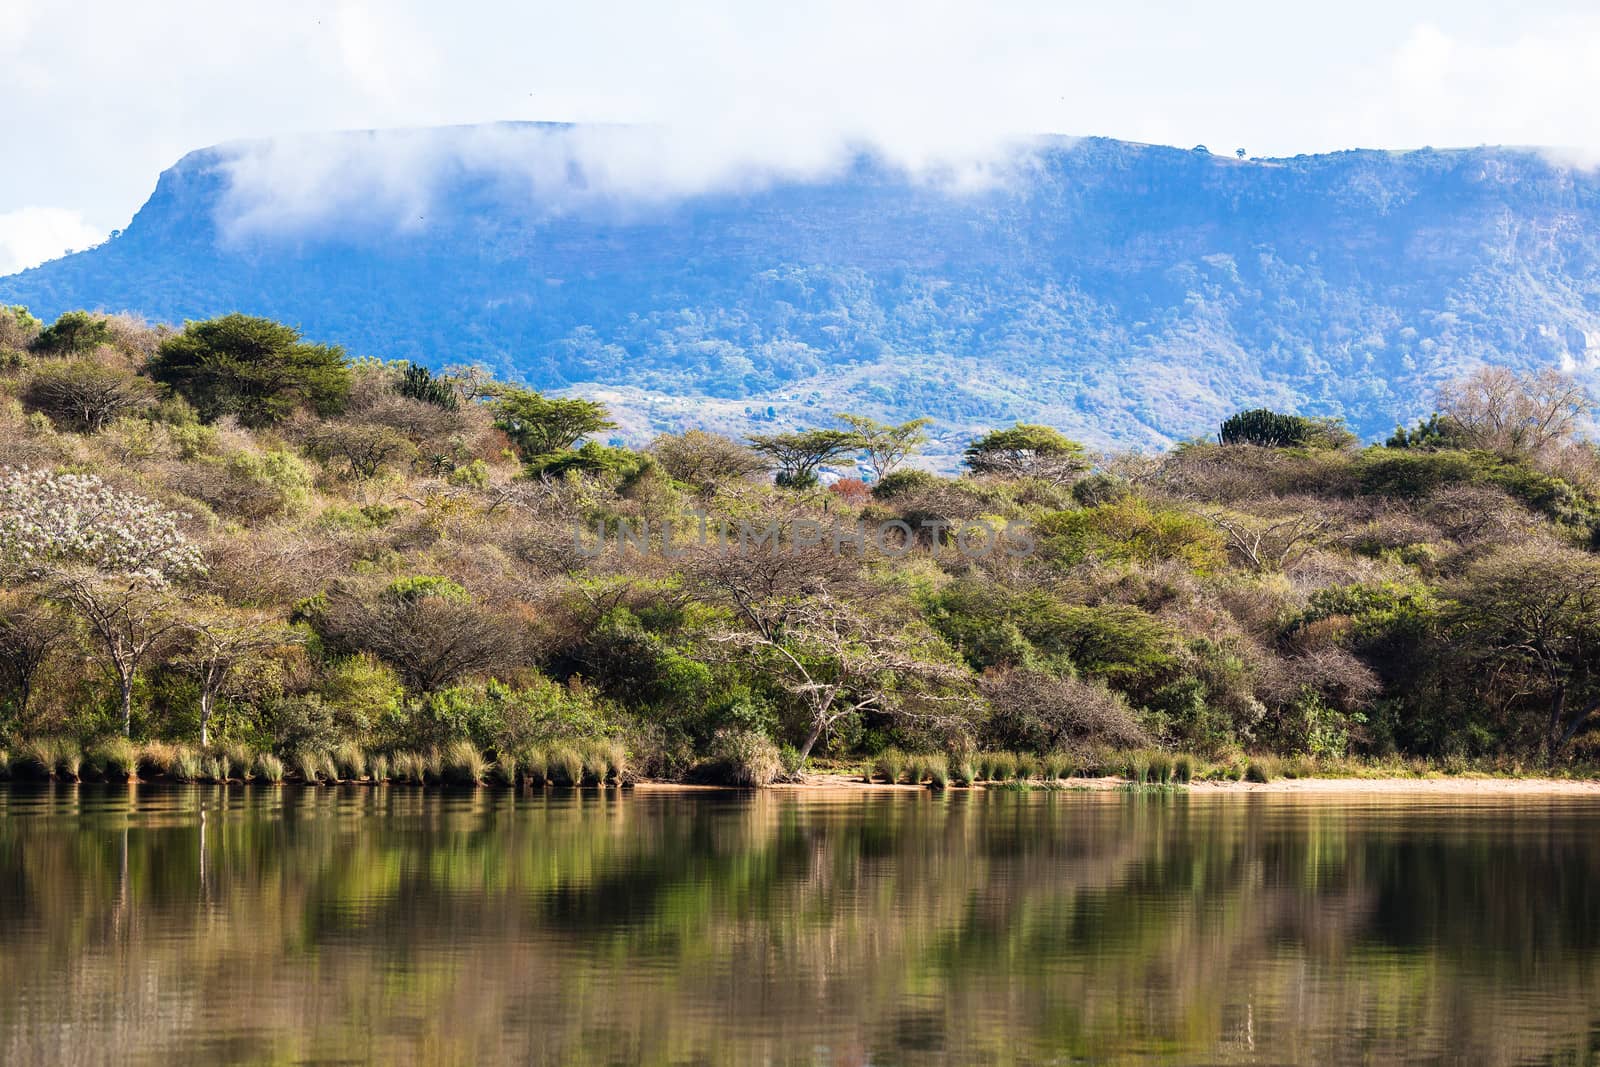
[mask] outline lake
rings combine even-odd
[[[1600,801],[1587,797],[1451,798],[900,790],[429,792],[398,788],[56,786],[0,789],[0,1063],[259,1063],[816,1064],[1592,1062],[1600,1050]]]

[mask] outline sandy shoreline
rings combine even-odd
[[[1237,781],[1209,781],[1173,786],[1176,790],[1205,795],[1262,793],[1363,796],[1402,795],[1446,796],[1600,796],[1600,780],[1586,780],[1454,776],[1433,778],[1318,778],[1280,779],[1266,784]],[[927,786],[864,783],[859,776],[817,774],[807,776],[804,781],[772,785],[771,789],[791,791],[834,790],[867,791],[927,791]],[[1126,779],[1108,777],[1091,779],[1073,779],[1057,787],[1066,790],[1112,791],[1126,787]],[[640,783],[646,788],[685,788],[668,783]]]

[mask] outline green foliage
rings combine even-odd
[[[1415,428],[1410,431],[1399,425],[1394,432],[1384,443],[1384,447],[1391,449],[1455,449],[1465,447],[1465,439],[1458,425],[1449,417],[1434,413],[1424,420],[1420,420]]]
[[[1175,560],[1200,575],[1215,572],[1227,564],[1225,539],[1215,526],[1201,517],[1178,509],[1159,507],[1139,499],[1127,498],[1080,510],[1058,512],[1044,516],[1034,524],[1044,554],[1066,566],[1077,566],[1088,562],[1149,564]]]
[[[86,354],[111,341],[110,325],[104,317],[81,311],[69,311],[64,313],[50,326],[37,334],[30,347],[36,353],[49,356],[65,356]],[[26,310],[13,308],[10,313],[15,317],[19,310],[26,316]]]
[[[349,366],[341,348],[302,342],[297,330],[270,320],[233,313],[216,319],[187,323],[182,333],[163,342],[148,369],[153,378],[190,402],[202,419],[208,422],[229,414],[248,427],[263,427],[282,421],[296,409],[304,406],[324,416],[342,411],[352,386]]]
[[[552,454],[567,452],[579,440],[613,426],[601,404],[577,398],[551,398],[532,390],[503,385],[496,390],[492,403],[494,425],[510,438],[525,463],[531,463]]]
[[[427,367],[407,363],[395,388],[400,395],[434,406],[446,411],[457,411],[460,407],[460,396],[450,382],[434,377]]]
[[[1262,408],[1240,412],[1224,420],[1219,431],[1219,442],[1225,445],[1246,444],[1271,448],[1300,447],[1325,448],[1343,448],[1355,442],[1355,436],[1345,429],[1341,419],[1315,418],[1280,413]]]
[[[1016,478],[1037,478],[1052,484],[1067,482],[1090,466],[1083,446],[1048,426],[1019,423],[1008,429],[993,431],[977,439],[964,452],[964,463],[974,474]]]

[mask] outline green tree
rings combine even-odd
[[[570,449],[582,438],[615,426],[600,403],[579,398],[551,398],[530,389],[506,386],[495,390],[493,402],[494,425],[509,437],[525,462]]]
[[[341,347],[304,343],[296,329],[270,320],[236,313],[214,319],[187,323],[182,333],[163,342],[148,369],[153,378],[190,402],[202,418],[208,421],[230,414],[249,427],[263,427],[280,421],[302,405],[326,416],[343,410],[351,389],[350,368]]]
[[[875,482],[880,482],[908,458],[918,452],[928,439],[926,428],[933,421],[925,417],[898,424],[884,424],[865,416],[842,413],[837,416],[859,439],[859,447],[867,456],[867,464]]]
[[[806,488],[816,484],[818,468],[859,448],[861,443],[859,435],[850,431],[823,429],[808,430],[766,435],[753,435],[748,439],[752,450],[768,459],[778,470],[778,484],[794,488]]]
[[[1053,428],[1040,425],[1019,423],[1008,429],[993,431],[974,441],[964,452],[965,463],[973,473],[1015,478],[1035,478],[1057,485],[1071,480],[1090,467],[1082,444],[1069,439]]]
[[[50,326],[39,332],[30,346],[33,351],[45,355],[71,355],[87,353],[111,341],[110,327],[106,319],[81,311],[70,311],[64,313]]]

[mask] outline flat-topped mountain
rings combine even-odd
[[[44,317],[75,307],[129,310],[173,322],[237,310],[280,318],[352,352],[440,365],[481,361],[541,388],[575,388],[620,408],[629,435],[690,423],[747,430],[751,422],[820,422],[844,407],[881,416],[934,415],[950,449],[970,430],[1019,419],[1053,423],[1094,443],[1157,444],[1212,429],[1226,412],[1257,404],[1343,417],[1369,437],[1424,412],[1435,383],[1475,361],[1563,365],[1588,375],[1600,361],[1600,176],[1545,152],[1508,148],[1350,152],[1258,160],[1100,139],[1041,139],[981,168],[912,173],[865,152],[802,168],[709,166],[650,131],[533,124],[333,135],[219,146],[190,154],[166,172],[129,226],[100,246],[0,280],[0,301],[25,304]]]

